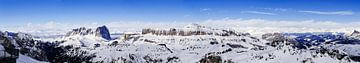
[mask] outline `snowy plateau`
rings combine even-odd
[[[175,28],[160,28],[152,27],[140,29],[142,31],[122,32],[111,32],[110,30],[115,28],[109,28],[105,25],[97,27],[84,27],[69,29],[66,33],[62,33],[39,35],[41,33],[12,32],[5,30],[1,30],[0,35],[0,63],[360,63],[360,32],[356,30],[346,30],[351,33],[341,32],[269,32],[257,33],[245,32],[232,29],[220,28],[213,26],[206,26],[199,24],[189,24],[184,26]]]

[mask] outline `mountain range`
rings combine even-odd
[[[297,33],[287,33],[271,32],[265,33],[260,36],[255,36],[250,33],[241,32],[229,29],[219,29],[196,24],[190,24],[180,28],[171,28],[167,29],[151,28],[146,28],[139,32],[128,32],[120,33],[119,37],[115,38],[110,34],[109,30],[106,26],[102,26],[95,28],[90,28],[82,27],[71,30],[64,35],[57,36],[54,38],[49,39],[45,37],[35,37],[30,34],[19,32],[0,32],[0,62],[11,63],[38,63],[42,62],[59,63],[67,62],[72,63],[79,63],[83,62],[88,63],[315,63],[356,63],[360,62],[360,32],[355,30],[350,34],[339,32],[319,32]]]

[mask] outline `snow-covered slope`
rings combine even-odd
[[[146,29],[140,33],[133,33],[123,34],[125,35],[123,39],[118,39],[95,44],[91,47],[80,47],[79,51],[87,51],[86,55],[97,56],[90,59],[93,62],[141,62],[139,63],[148,62],[179,62],[184,63],[207,62],[235,62],[258,63],[264,63],[262,62],[271,63],[304,62],[324,62],[324,60],[332,60],[330,62],[353,62],[355,61],[350,57],[354,56],[346,56],[350,53],[345,53],[333,52],[333,50],[339,50],[337,49],[332,49],[328,44],[320,45],[313,45],[317,47],[303,49],[296,46],[300,45],[304,45],[302,43],[298,44],[300,40],[317,39],[321,38],[329,41],[333,35],[327,35],[319,37],[304,36],[308,38],[301,38],[303,37],[300,33],[300,36],[296,36],[286,37],[291,34],[284,33],[279,35],[277,34],[268,35],[267,37],[260,38],[254,37],[247,33],[244,33],[233,31],[229,33],[230,30],[215,29],[208,27],[203,26],[196,24],[191,24],[182,28],[160,29]],[[268,39],[277,39],[276,41],[282,43],[274,44],[278,46],[271,46],[267,43],[273,43],[274,41]],[[346,54],[345,58],[338,59],[337,56],[341,56]],[[355,50],[352,49],[348,51],[357,51],[354,45]],[[320,34],[318,33],[309,33],[312,34]],[[340,34],[333,34],[336,35],[342,35]],[[324,53],[318,53],[320,52],[326,52]]]
[[[213,34],[201,34],[197,35],[197,33],[184,36],[182,35],[168,35],[159,33],[157,34],[146,33],[144,34],[133,34],[129,36],[125,39],[120,39],[114,40],[109,43],[99,43],[97,47],[83,47],[79,50],[90,52],[87,54],[93,54],[97,57],[93,57],[92,61],[99,62],[141,62],[139,63],[148,62],[176,62],[191,63],[198,62],[207,56],[214,55],[224,55],[222,59],[229,61],[234,60],[240,57],[232,57],[235,55],[242,55],[241,53],[252,51],[262,50],[265,46],[265,41],[261,41],[260,39],[245,34],[237,35],[215,35],[218,34],[225,34],[225,32],[221,30],[209,29],[205,27],[200,27],[196,25],[195,27],[191,27],[187,26],[183,28],[176,30],[183,30],[185,29],[184,33],[195,31],[209,33]],[[193,25],[195,24],[190,24]]]
[[[19,57],[16,61],[16,63],[49,63],[47,62],[39,61],[28,56],[24,55],[19,55]]]

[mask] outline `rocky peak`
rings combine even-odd
[[[204,28],[206,27],[198,24],[192,23],[193,24],[189,24],[185,26],[185,28],[189,28],[198,29]]]
[[[286,40],[287,42],[287,39],[283,34],[279,33],[267,33],[262,35],[262,39],[264,39],[270,42],[268,43],[267,44],[274,47],[279,46],[283,46],[285,42]]]
[[[219,31],[219,29],[216,30],[211,28],[211,27],[204,26],[199,24],[194,23],[186,25],[183,29],[185,31],[189,31],[202,32],[211,32],[212,33],[216,31]],[[220,31],[221,31],[221,30],[220,29]]]
[[[6,31],[2,33],[4,34],[2,35],[10,37],[15,37],[16,35],[16,33]]]
[[[196,24],[193,23],[193,24],[186,25],[184,28],[173,28],[160,30],[158,29],[150,29],[152,28],[144,29],[142,30],[142,34],[146,34],[163,35],[174,35],[183,36],[200,35],[209,35],[224,36],[228,36],[232,35],[237,36],[245,36],[250,34],[246,33],[236,32],[235,30],[225,29],[217,29]]]
[[[76,35],[93,35],[97,37],[101,37],[105,39],[110,40],[111,39],[109,31],[107,27],[105,26],[100,26],[102,27],[98,27],[94,30],[95,29],[89,29],[84,27],[76,28],[78,29],[73,29],[73,30],[69,32],[65,35],[66,37]]]
[[[354,30],[352,34],[349,36],[353,36],[356,37],[360,36],[360,32],[356,30]]]
[[[104,38],[105,39],[110,40],[111,39],[109,31],[107,27],[105,26],[100,26],[102,27],[98,27],[96,30],[96,32],[95,36]]]
[[[88,29],[84,27],[79,27],[81,28],[73,29],[71,32],[67,33],[66,37],[67,36],[74,35],[86,35],[92,33],[92,29]]]
[[[32,35],[20,32],[16,33],[17,38],[22,39],[32,39],[33,38]]]

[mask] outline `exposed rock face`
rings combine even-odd
[[[91,33],[92,32],[91,29],[87,29],[84,27],[80,27],[82,28],[74,29],[70,32],[68,32],[65,36],[79,35],[86,35]]]
[[[287,42],[288,41],[291,39],[286,38],[283,34],[279,33],[267,33],[262,35],[262,39],[264,39],[271,42],[267,43],[269,45],[274,47],[279,46],[284,46],[285,44],[288,45],[291,43]]]
[[[185,28],[181,28],[175,29],[177,28],[163,29],[152,29],[148,28],[146,29],[142,29],[142,34],[146,34],[163,35],[172,35],[183,36],[200,35],[209,35],[226,36],[231,36],[231,35],[235,36],[239,36],[250,35],[246,33],[242,33],[236,32],[232,30],[226,30],[214,29],[199,25],[200,24],[191,24],[184,27]]]
[[[210,56],[206,56],[206,57],[201,59],[199,62],[200,63],[222,63],[222,59],[221,56],[211,55]]]
[[[14,44],[14,41],[11,40],[11,38],[9,38],[5,35],[9,34],[6,32],[4,33],[0,32],[0,46],[2,46],[0,52],[1,53],[0,56],[1,54],[0,58],[0,62],[11,63],[16,61],[16,60],[19,56],[19,49],[17,48],[17,44]]]
[[[360,32],[356,30],[354,30],[352,34],[349,36],[355,38],[360,38]]]
[[[16,63],[17,59],[19,59],[19,54],[24,55],[32,58],[39,61],[44,61],[54,63],[60,63],[67,62],[74,63],[78,63],[90,61],[91,55],[86,56],[82,55],[86,53],[87,52],[83,52],[79,53],[78,50],[71,50],[72,48],[72,46],[59,46],[60,43],[64,43],[62,41],[50,42],[44,42],[36,40],[33,39],[32,36],[24,33],[0,32],[0,63]],[[1,54],[4,53],[6,54]]]
[[[105,39],[110,40],[111,39],[109,31],[107,27],[106,26],[102,26],[97,28],[95,34],[96,32],[95,36],[104,38]]]
[[[83,27],[76,29],[74,29],[66,34],[65,36],[81,35],[94,35],[94,36],[103,38],[107,40],[111,40],[110,34],[108,28],[105,26],[100,26],[102,27],[97,27],[96,30],[90,29]]]
[[[45,49],[49,49],[49,48],[41,44],[44,44],[42,43],[32,39],[32,36],[29,35],[24,33],[18,33],[6,32],[2,33],[1,31],[0,36],[0,46],[4,46],[5,49],[4,52],[8,52],[6,53],[11,54],[9,57],[5,57],[6,60],[4,61],[8,61],[11,62],[9,63],[16,62],[16,60],[20,54],[28,56],[33,58],[37,60],[44,61],[48,61],[48,57],[52,55],[45,53],[48,52],[52,52],[50,51],[45,51]],[[3,60],[0,60],[0,62],[3,62]]]

